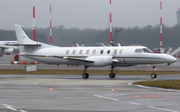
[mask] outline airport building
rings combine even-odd
[[[177,18],[177,24],[180,24],[180,10],[179,8],[177,12],[176,10]]]

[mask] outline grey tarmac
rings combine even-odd
[[[179,112],[180,108],[179,106],[180,92],[177,90],[172,90],[156,88],[148,88],[130,84],[135,81],[144,80],[149,80],[147,76],[138,76],[142,78],[138,78],[132,79],[136,76],[119,76],[115,79],[110,79],[103,75],[98,76],[96,75],[91,75],[91,78],[87,79],[83,79],[75,75],[60,75],[48,76],[44,77],[44,75],[39,76],[37,75],[30,75],[26,76],[20,75],[6,75],[5,79],[0,79],[0,100],[1,102],[0,107],[0,111],[5,112],[11,112],[15,111],[22,112],[80,112],[96,112],[100,111],[107,112],[145,112]],[[157,78],[160,80],[171,79],[180,77],[180,75],[173,75],[172,77],[168,75],[163,75]]]

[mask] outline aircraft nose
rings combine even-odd
[[[174,57],[170,55],[169,55],[167,59],[168,63],[173,63],[177,61],[178,60]]]

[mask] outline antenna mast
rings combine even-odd
[[[112,36],[112,19],[111,6],[111,0],[110,1],[110,45],[113,45]]]
[[[162,41],[162,1],[160,1],[160,53],[164,53],[164,49]]]
[[[51,15],[51,10],[52,12],[51,8],[51,4],[50,7],[50,45],[52,45],[52,24]]]
[[[36,36],[35,33],[36,35],[35,30],[36,26],[35,25],[35,7],[34,0],[33,1],[33,40],[36,41]]]

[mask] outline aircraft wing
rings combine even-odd
[[[49,55],[44,56],[46,55],[33,55],[21,54],[21,56],[25,56],[29,57],[27,56],[38,57],[51,57],[63,59],[76,62],[83,63],[94,63],[94,61],[81,59],[78,59],[78,57],[65,57],[61,56]],[[87,58],[85,57],[83,57],[83,58]],[[81,57],[81,58],[82,58],[82,57]]]
[[[64,57],[56,56],[52,56],[52,57],[64,59],[71,61],[79,62],[90,63],[94,63],[94,61],[87,60],[79,59],[75,58],[77,57]]]
[[[0,48],[6,49],[10,48],[14,48],[16,47],[5,45],[0,45]]]

